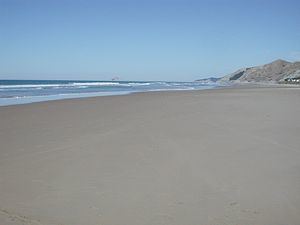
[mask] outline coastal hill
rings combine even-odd
[[[245,68],[240,69],[233,73],[227,75],[216,80],[217,83],[249,83],[247,82],[256,83],[291,83],[300,84],[300,62],[294,62],[294,63],[286,61],[280,59],[265,65]],[[201,82],[206,83],[208,79],[202,79],[196,81]],[[213,81],[215,79],[209,78],[209,80]]]

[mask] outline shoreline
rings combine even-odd
[[[53,101],[66,100],[76,99],[87,98],[102,97],[115,96],[119,96],[135,94],[143,93],[160,92],[166,92],[197,91],[206,90],[218,88],[219,87],[210,87],[208,86],[202,89],[166,89],[156,90],[134,91],[127,91],[105,92],[97,92],[83,93],[61,94],[54,95],[36,96],[30,96],[15,98],[6,98],[0,99],[0,107],[4,106],[21,105],[37,103]],[[9,101],[13,100],[17,101],[15,103],[1,104],[1,100],[4,100]],[[18,100],[23,100],[22,102],[18,102]],[[39,100],[41,99],[46,99],[44,100]]]
[[[14,100],[19,101],[16,99],[24,99],[24,102],[20,102],[5,104],[0,104],[0,108],[2,107],[22,105],[32,104],[39,103],[57,101],[69,100],[78,99],[82,99],[100,97],[105,97],[118,96],[138,94],[157,92],[159,93],[170,92],[184,92],[197,91],[210,90],[229,89],[233,89],[256,88],[300,88],[300,85],[282,84],[275,84],[255,83],[251,84],[247,83],[237,83],[239,84],[223,85],[211,87],[206,87],[202,89],[196,89],[192,90],[182,89],[159,90],[141,91],[135,91],[129,92],[131,91],[108,92],[107,93],[101,92],[80,93],[64,94],[53,95],[39,96],[30,96],[17,98]],[[13,99],[7,98],[3,99],[8,101]],[[40,98],[44,98],[48,100],[39,100]],[[67,97],[61,97],[65,95]],[[31,99],[37,99],[32,101]]]
[[[202,89],[173,89],[167,90],[169,89],[163,90],[165,89],[157,90],[133,91],[127,91],[105,92],[97,92],[83,93],[61,94],[54,95],[36,96],[27,96],[15,98],[0,98],[0,107],[4,106],[17,105],[31,104],[34,103],[45,102],[63,100],[73,99],[86,98],[97,97],[118,96],[127,95],[141,93],[162,92],[193,91],[197,91],[211,89],[218,88],[216,87],[206,87]],[[7,103],[5,105],[5,102],[9,102]]]
[[[145,92],[126,95],[68,99],[0,107],[0,224],[19,225],[24,224],[63,225],[92,225],[96,224],[117,225],[130,224],[134,225],[165,224],[179,225],[186,224],[222,224],[265,225],[284,224],[297,225],[300,221],[300,184],[299,180],[300,168],[299,134],[300,88],[272,87],[238,87],[190,91]]]
[[[95,96],[100,96],[121,95],[130,93],[155,91],[186,90],[199,90],[209,88],[217,85],[212,85],[193,82],[149,81],[150,82],[134,81],[112,81],[108,82],[104,81],[74,81],[68,80],[60,81],[54,80],[50,81],[40,80],[0,80],[0,105],[11,105],[54,100],[65,99],[88,97]]]

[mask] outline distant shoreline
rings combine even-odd
[[[242,84],[247,83],[254,83],[271,84],[269,85],[276,84],[285,84],[300,85],[300,61],[293,62],[289,62],[284,60],[279,59],[264,65],[249,67],[242,68],[230,74],[221,77],[215,78],[217,77],[212,77],[201,79],[197,79],[196,82],[210,83],[227,84],[231,84],[238,83]]]

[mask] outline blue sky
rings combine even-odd
[[[203,1],[175,0],[128,1],[56,0],[0,0],[0,79],[83,79],[106,80],[118,75],[122,80],[174,80],[188,81],[204,77],[225,75],[241,67],[263,64],[279,58],[293,61],[300,60],[300,1],[292,0],[277,1],[257,0],[246,1],[240,0],[217,0]]]

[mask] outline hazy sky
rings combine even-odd
[[[300,0],[281,0],[275,1],[259,0],[212,0],[202,1],[174,0],[124,1],[54,0],[0,0],[0,79],[85,79],[106,80],[118,75],[122,80],[192,80],[203,77],[224,75],[241,67],[266,63],[279,58],[290,60],[300,60]]]

